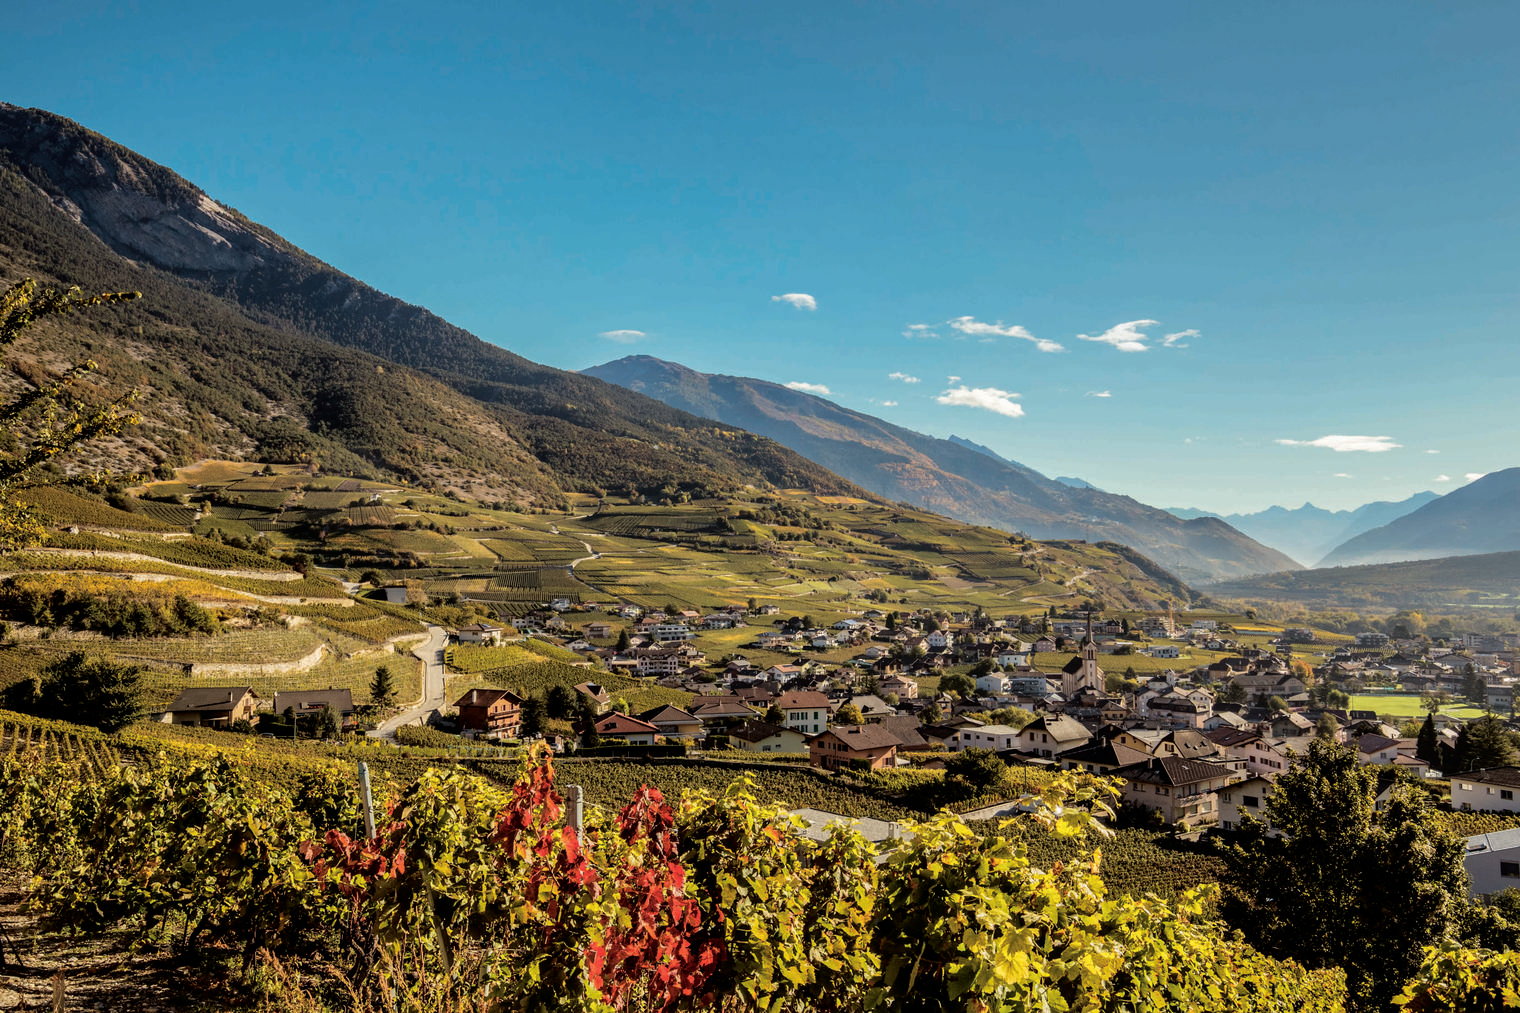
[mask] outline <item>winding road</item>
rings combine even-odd
[[[419,704],[388,719],[367,734],[372,738],[393,739],[397,728],[403,725],[423,722],[432,711],[439,709],[446,703],[444,651],[447,641],[447,634],[443,627],[431,624],[428,628],[429,638],[411,652],[424,664],[423,687],[423,697]]]

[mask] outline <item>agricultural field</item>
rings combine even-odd
[[[1423,706],[1421,696],[1414,694],[1357,694],[1350,697],[1350,709],[1374,711],[1383,717],[1390,718],[1396,723],[1413,718],[1423,718],[1427,712]],[[1453,703],[1441,709],[1440,713],[1454,718],[1471,719],[1483,716],[1486,712],[1483,708],[1467,703]]]

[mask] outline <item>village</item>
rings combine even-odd
[[[1517,634],[1468,636],[1451,645],[1368,632],[1335,644],[1317,643],[1314,630],[1285,628],[1252,645],[1228,624],[1210,618],[1183,623],[1172,615],[1107,618],[1089,609],[1001,619],[979,613],[907,614],[872,608],[823,628],[773,607],[735,605],[707,614],[573,603],[563,598],[504,625],[479,620],[447,632],[456,648],[488,648],[533,640],[573,652],[586,676],[557,707],[574,718],[571,735],[546,735],[557,750],[618,757],[734,755],[807,764],[825,771],[943,768],[949,755],[984,749],[1010,765],[1097,773],[1122,780],[1121,804],[1127,818],[1185,833],[1238,830],[1248,818],[1263,819],[1274,780],[1318,737],[1348,744],[1360,762],[1436,785],[1461,749],[1467,718],[1441,713],[1441,703],[1478,693],[1484,711],[1511,714]],[[512,742],[544,734],[527,695],[508,687],[474,686],[428,718],[435,727],[481,741]],[[260,702],[249,687],[188,688],[157,720],[220,727],[253,716]],[[1520,768],[1505,766],[1452,776],[1449,797],[1453,809],[1519,812]],[[324,715],[333,727],[354,727],[356,708],[348,690],[277,693],[273,714]],[[1520,880],[1520,830],[1486,836],[1468,862],[1475,881]],[[689,702],[632,711],[598,672],[690,694]],[[1388,723],[1375,708],[1349,708],[1350,693],[1370,693],[1406,700],[1418,693],[1428,712],[1425,722]],[[790,660],[756,664],[739,651],[711,659],[697,642],[712,631],[738,631],[755,653],[786,654]],[[1227,654],[1192,668],[1180,660],[1194,649]],[[810,660],[812,652],[848,652],[843,664]],[[1035,660],[1055,655],[1066,663],[1041,667]],[[1147,659],[1147,675],[1136,674],[1135,660]]]

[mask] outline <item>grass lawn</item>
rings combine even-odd
[[[1350,708],[1354,710],[1371,710],[1382,716],[1404,719],[1423,717],[1426,712],[1422,705],[1421,696],[1414,694],[1380,695],[1363,695],[1351,695]],[[1485,712],[1482,708],[1466,703],[1448,705],[1440,711],[1444,715],[1464,719],[1480,718]]]

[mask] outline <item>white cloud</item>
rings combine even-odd
[[[939,333],[933,329],[937,325],[921,324],[908,324],[903,332],[903,337],[912,338],[917,338],[934,339],[939,337]]]
[[[899,402],[892,400],[885,400],[879,403],[887,407],[893,407],[898,406]]]
[[[1465,474],[1465,480],[1468,482],[1472,482],[1484,477],[1488,473],[1471,472]]]
[[[1064,346],[1054,341],[1038,338],[1022,326],[978,321],[972,316],[967,315],[948,320],[948,325],[962,334],[981,338],[985,341],[997,337],[1010,337],[1033,342],[1039,351],[1050,353],[1065,351]]]
[[[1088,391],[1085,396],[1099,398],[1111,398],[1112,394],[1110,390],[1104,390],[1102,391]]]
[[[630,329],[619,329],[599,333],[598,336],[604,339],[620,343],[632,343],[643,339],[648,336],[646,332]]]
[[[922,381],[920,378],[899,371],[888,374],[888,379],[896,380],[906,384],[916,384]]]
[[[1353,477],[1349,474],[1345,473],[1335,473],[1333,477],[1344,479],[1349,479]]]
[[[1434,482],[1443,483],[1453,481],[1450,475],[1442,474],[1435,477]]]
[[[951,375],[946,377],[947,383],[952,384],[956,384],[960,382],[962,378],[959,376]]]
[[[785,303],[800,310],[813,311],[817,310],[817,302],[814,296],[804,293],[788,293],[772,296],[770,301]]]
[[[1435,455],[1440,453],[1440,451],[1435,449],[1428,449],[1423,452],[1429,455]]]
[[[826,385],[806,382],[802,381],[793,381],[783,384],[788,389],[820,395],[829,395],[833,393]]]
[[[1402,446],[1386,436],[1334,435],[1328,435],[1312,440],[1277,439],[1275,442],[1281,445],[1325,448],[1337,452],[1359,452],[1378,453],[1394,450]]]
[[[1182,343],[1184,339],[1200,337],[1200,332],[1196,329],[1187,329],[1182,331],[1167,334],[1163,336],[1162,346],[1170,348],[1188,348],[1187,344]]]
[[[1079,340],[1109,344],[1118,350],[1124,352],[1146,352],[1149,347],[1146,343],[1149,338],[1142,329],[1158,325],[1158,320],[1137,320],[1118,324],[1097,335],[1078,334]],[[1179,332],[1180,337],[1187,332]]]
[[[1025,414],[1025,409],[1014,400],[1022,395],[990,387],[974,388],[960,386],[946,390],[934,400],[938,403],[944,405],[972,407],[986,410],[1012,418],[1018,418]]]

